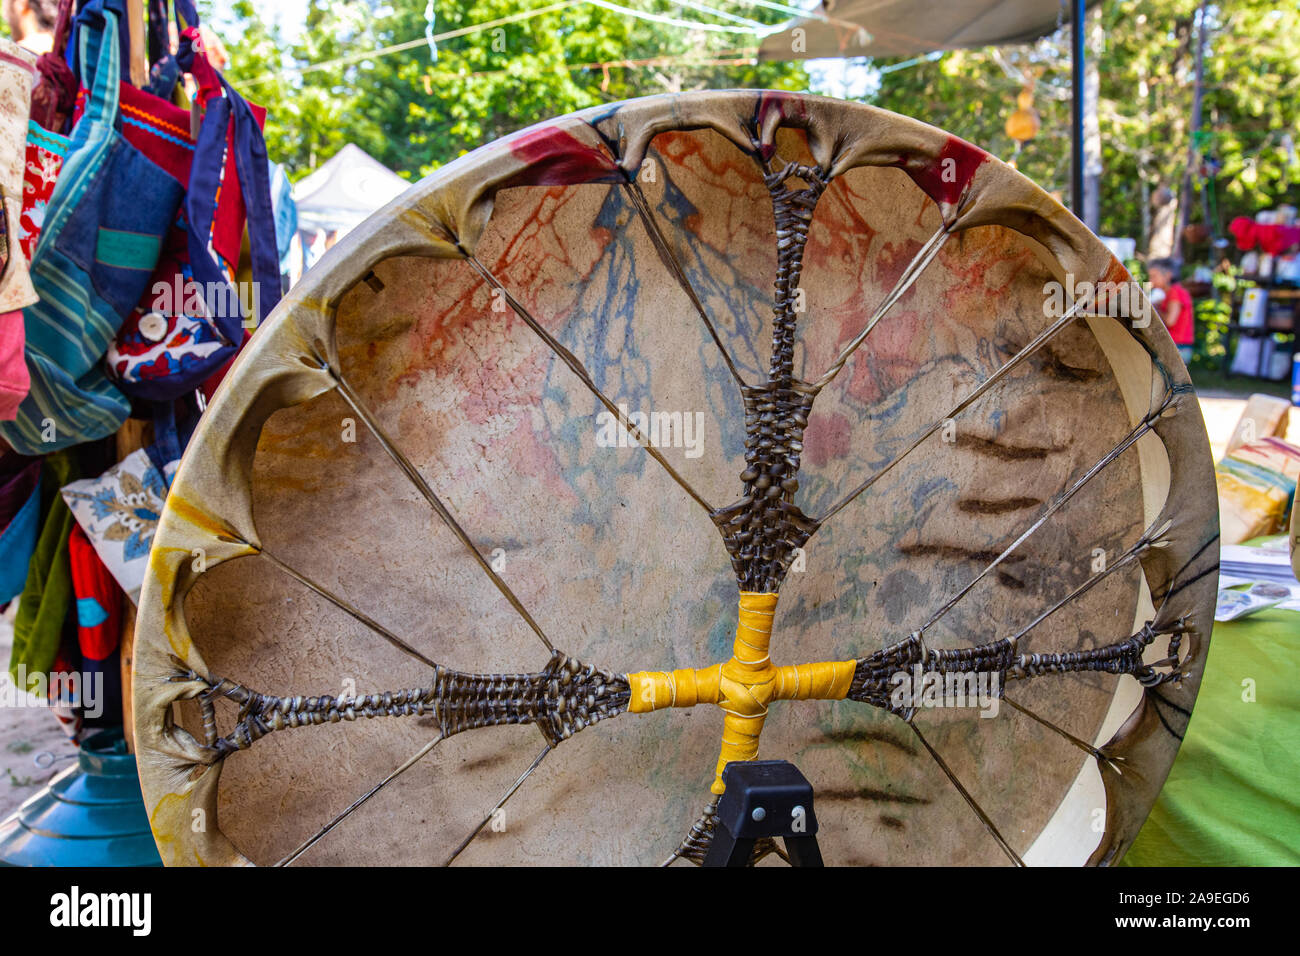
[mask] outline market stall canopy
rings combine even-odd
[[[791,21],[786,28],[763,39],[758,57],[763,60],[781,60],[860,56],[883,57],[913,55],[938,50],[979,47],[1030,42],[1071,23],[1071,4],[1060,0],[825,0],[804,19]],[[1095,6],[1099,0],[1089,0],[1087,7]]]
[[[329,232],[349,230],[404,191],[410,184],[354,144],[347,144],[333,157],[298,183],[293,191],[298,213],[298,229],[312,233],[318,231]]]

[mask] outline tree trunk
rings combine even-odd
[[[1179,202],[1176,195],[1169,185],[1161,183],[1153,194],[1152,202],[1153,208],[1152,216],[1151,235],[1148,251],[1149,258],[1160,258],[1173,256],[1176,245]]]
[[[1206,14],[1207,0],[1201,0],[1196,16],[1196,30],[1195,75],[1186,164],[1182,184],[1171,253],[1175,258],[1182,259],[1183,232],[1188,222],[1192,204],[1193,171],[1198,155],[1196,135],[1201,126],[1204,83],[1204,57],[1206,41]]]
[[[1100,194],[1101,176],[1103,171],[1101,138],[1098,111],[1100,84],[1099,62],[1103,51],[1104,35],[1101,19],[1101,4],[1088,13],[1091,22],[1086,24],[1088,53],[1085,65],[1083,129],[1083,205],[1082,220],[1095,234],[1100,231]]]
[[[1141,214],[1141,233],[1138,246],[1144,251],[1149,250],[1152,229],[1151,196],[1150,184],[1144,172],[1141,172],[1140,194]]]

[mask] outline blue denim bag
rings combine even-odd
[[[184,204],[182,252],[169,242],[156,280],[179,292],[159,298],[151,292],[119,331],[105,363],[117,387],[133,398],[158,402],[177,398],[205,385],[238,354],[254,317],[241,314],[246,310],[268,314],[281,296],[275,212],[270,193],[270,166],[256,112],[215,70],[202,47],[197,14],[188,0],[175,0],[176,27],[180,38],[178,53],[157,62],[170,63],[196,79],[195,103],[202,107],[202,121],[193,149]],[[218,218],[229,231],[235,211],[246,223],[256,304],[239,301],[243,293],[232,284],[236,265],[222,256],[235,253],[219,240]],[[167,0],[155,0],[150,10],[159,15],[159,31],[165,36]],[[194,284],[206,299],[206,308],[195,306],[183,290]],[[178,299],[192,303],[184,308]]]
[[[105,375],[101,361],[110,341],[148,287],[166,232],[175,217],[185,192],[181,184],[132,146],[121,134],[118,101],[120,62],[118,27],[125,0],[90,0],[78,15],[80,63],[96,63],[86,112],[73,130],[69,151],[48,206],[44,227],[33,256],[32,277],[40,302],[24,310],[31,389],[13,422],[0,422],[0,432],[21,454],[38,455],[113,434],[129,415],[130,403]]]

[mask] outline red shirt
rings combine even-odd
[[[1166,295],[1160,311],[1164,314],[1169,313],[1172,303],[1179,303],[1181,307],[1178,317],[1172,326],[1167,326],[1175,345],[1194,345],[1194,312],[1190,295],[1181,284],[1174,283],[1166,291]]]

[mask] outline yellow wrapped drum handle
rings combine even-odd
[[[769,649],[773,620],[778,599],[777,593],[740,592],[738,622],[731,660],[705,669],[681,669],[670,672],[640,672],[627,675],[631,691],[630,712],[643,713],[670,707],[691,707],[701,703],[715,703],[725,712],[721,749],[711,790],[717,795],[723,792],[722,774],[728,762],[755,760],[768,707],[772,700],[811,699],[844,700],[850,688],[856,664],[854,660],[775,667],[771,662]]]

